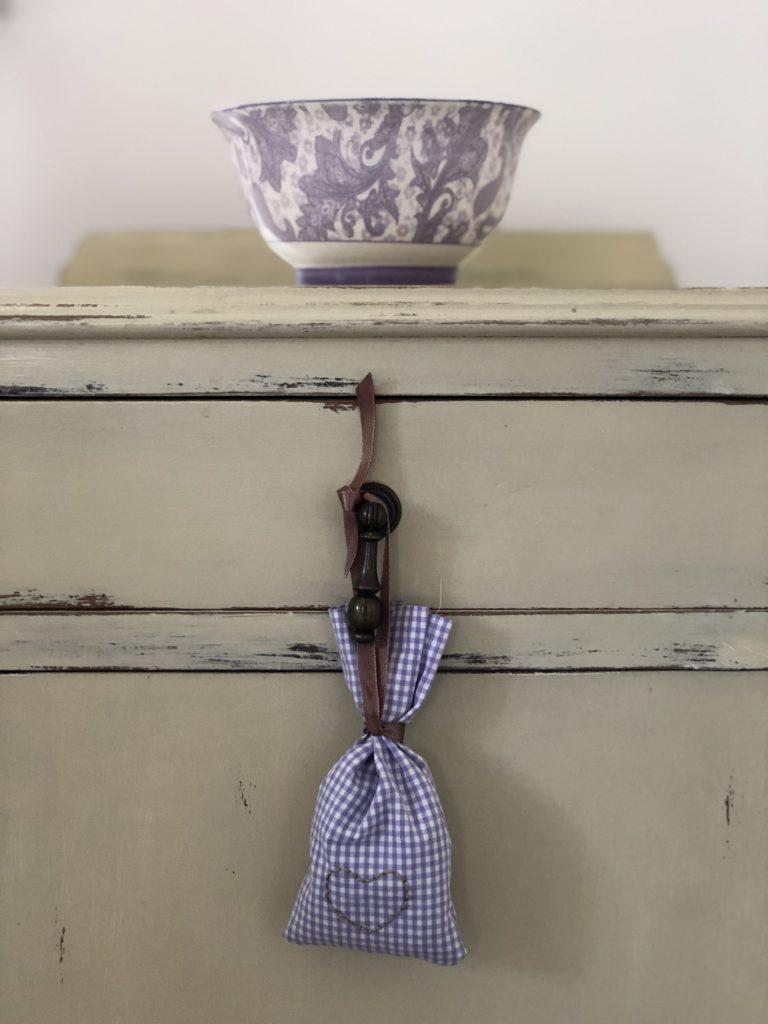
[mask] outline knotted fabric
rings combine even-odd
[[[432,685],[451,627],[450,620],[425,606],[391,602],[390,678],[381,715],[392,724],[377,735],[364,735],[357,739],[333,766],[320,786],[310,838],[310,862],[284,935],[293,943],[343,946],[367,951],[422,958],[444,966],[458,963],[466,954],[458,929],[450,891],[451,844],[442,806],[428,764],[416,752],[387,734],[390,728],[410,722],[420,709]],[[345,604],[329,608],[345,681],[360,712],[364,705],[355,640],[348,626]]]

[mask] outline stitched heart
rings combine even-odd
[[[371,933],[382,930],[404,911],[409,904],[410,886],[405,876],[396,871],[384,871],[366,878],[347,868],[338,868],[327,873],[326,880],[326,898],[333,911],[345,920],[363,931]]]

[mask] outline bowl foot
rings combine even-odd
[[[456,266],[380,266],[353,266],[351,267],[309,267],[296,269],[297,283],[301,286],[349,286],[358,285],[369,286],[450,285],[456,282]]]

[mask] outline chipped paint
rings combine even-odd
[[[724,367],[706,367],[675,360],[670,360],[665,365],[629,370],[633,374],[639,375],[650,385],[670,385],[677,389],[689,392],[703,391],[708,394],[712,389],[712,381],[718,377],[723,376],[727,377],[729,371]]]
[[[82,609],[99,610],[118,608],[113,598],[104,593],[69,594],[60,596],[45,595],[33,588],[23,590],[17,590],[0,595],[0,607],[15,611],[34,610],[49,611]]]
[[[460,668],[501,667],[509,667],[512,663],[512,659],[506,655],[492,655],[474,652],[457,652],[444,655],[441,664],[444,670],[448,670]]]
[[[717,645],[709,643],[694,643],[690,644],[678,643],[672,643],[670,650],[676,659],[683,659],[691,667],[710,666],[718,663],[719,657],[719,649]]]
[[[733,784],[733,777],[731,775],[724,803],[725,809],[726,825],[730,827],[735,807],[735,798],[736,794]]]
[[[350,378],[340,377],[331,377],[309,376],[301,378],[288,378],[278,379],[264,375],[264,381],[281,392],[290,392],[298,390],[305,394],[309,393],[314,390],[321,391],[350,390],[354,391],[357,381]]]
[[[323,402],[323,408],[329,411],[336,413],[356,410],[357,406],[356,402],[345,399],[330,399]]]
[[[237,786],[239,796],[244,807],[248,812],[249,815],[252,814],[252,810],[248,802],[246,794],[245,787],[243,781],[239,778]]]
[[[58,387],[51,385],[0,384],[0,396],[7,397],[45,395],[51,395],[58,396],[70,393],[70,389],[65,387]]]

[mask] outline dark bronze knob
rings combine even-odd
[[[378,597],[371,595],[362,595],[356,594],[350,600],[347,610],[348,621],[354,640],[358,643],[371,643],[375,637],[375,631],[381,622],[382,614],[382,606]]]
[[[402,512],[402,506],[399,498],[395,491],[387,485],[374,481],[370,481],[363,484],[362,490],[375,495],[383,501],[387,507],[390,527],[390,533],[394,531],[401,520]]]
[[[364,484],[361,490],[374,494],[385,503],[386,508],[377,502],[362,500],[355,510],[358,524],[358,542],[362,547],[362,555],[358,569],[353,571],[353,588],[355,592],[348,605],[347,616],[349,627],[356,643],[371,643],[375,638],[375,632],[382,619],[382,604],[377,595],[381,586],[378,575],[378,543],[387,533],[387,517],[389,517],[390,532],[395,529],[401,518],[402,510],[400,500],[394,491],[386,485],[371,482]]]

